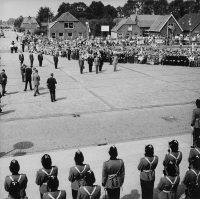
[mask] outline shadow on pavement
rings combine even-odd
[[[67,99],[66,97],[61,97],[63,98],[57,98],[57,101]]]
[[[0,113],[1,117],[3,115],[5,115],[16,111],[14,110],[10,110],[8,111],[2,111],[1,115]]]
[[[26,152],[15,152],[17,153],[13,154],[14,158],[16,156],[22,156],[26,155]]]
[[[139,194],[138,190],[134,189],[130,191],[132,192],[131,193],[126,195],[121,198],[122,199],[139,199],[140,198],[140,194]]]
[[[18,91],[14,92],[5,93],[8,95],[13,94],[16,94],[20,92]]]
[[[50,92],[45,92],[43,93],[38,94],[40,95],[44,95]]]
[[[0,152],[0,158],[4,157],[6,155],[15,150],[16,149],[13,149],[7,152]]]

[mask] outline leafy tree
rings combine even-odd
[[[8,25],[14,25],[14,23],[16,19],[14,18],[9,18],[7,22]]]
[[[49,7],[40,7],[38,13],[36,17],[36,19],[39,24],[41,24],[41,22],[48,22],[48,20],[52,18],[54,16],[53,13]]]
[[[116,9],[117,13],[117,17],[121,17],[119,18],[124,17],[123,8],[124,7],[118,6]]]
[[[136,1],[130,0],[128,0],[127,3],[124,4],[123,9],[123,14],[125,17],[129,17],[130,15],[135,14],[138,10],[139,6],[141,3]]]
[[[117,17],[117,11],[113,6],[109,5],[108,5],[104,7],[104,16],[102,17],[106,18],[110,19],[109,18],[113,19]]]
[[[53,21],[54,21],[58,18],[64,13],[70,10],[71,8],[71,4],[67,3],[65,3],[63,2],[59,7],[57,11],[58,12],[54,18],[53,17]]]
[[[20,28],[21,24],[23,20],[23,16],[21,16],[17,18],[14,23],[14,27],[19,28]]]
[[[92,2],[89,7],[91,11],[91,12],[94,16],[96,19],[101,19],[102,18],[104,13],[103,14],[104,10],[104,5],[101,1],[97,2],[96,1],[92,1]]]

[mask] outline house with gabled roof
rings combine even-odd
[[[193,36],[199,34],[200,34],[200,12],[198,13],[185,14],[179,21],[179,23],[183,30],[183,32],[186,36],[187,33],[189,35],[191,31],[191,35]]]
[[[63,39],[80,38],[78,37],[87,38],[88,36],[88,31],[86,25],[85,25],[68,12],[65,12],[55,21],[53,23],[49,24],[49,36],[53,38]]]
[[[113,28],[111,31],[111,36],[115,38],[121,37],[123,38],[127,38],[131,37],[135,35],[141,36],[145,36],[149,34],[160,35],[160,36],[169,35],[176,35],[181,34],[183,30],[179,24],[173,16],[174,15],[139,15],[133,14],[135,15],[130,15],[130,17],[121,19]]]
[[[38,29],[40,27],[38,23],[39,22],[37,22],[35,17],[32,17],[28,16],[30,17],[24,17],[20,27],[26,31],[24,32],[34,33],[36,29]]]

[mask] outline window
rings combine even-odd
[[[54,33],[52,33],[52,38],[55,38],[56,36],[56,34]]]
[[[73,29],[74,28],[73,23],[67,23],[69,22],[65,23],[64,24],[64,28],[67,29]]]
[[[81,32],[79,32],[79,37],[83,38],[81,37],[83,37],[83,33]]]
[[[74,35],[72,33],[68,33],[68,37],[72,37]]]
[[[132,25],[129,25],[128,27],[128,31],[132,31]]]
[[[126,38],[129,38],[129,34],[126,34]]]
[[[63,39],[63,33],[59,33],[59,39]]]
[[[122,38],[123,34],[121,33],[119,33],[118,36],[118,38]]]

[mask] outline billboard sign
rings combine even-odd
[[[107,25],[102,25],[101,28],[101,32],[109,32],[109,26]]]

